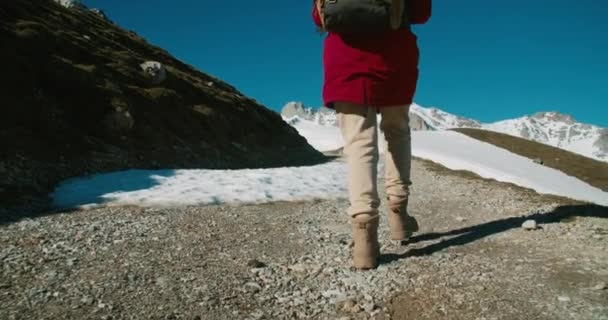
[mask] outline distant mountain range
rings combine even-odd
[[[427,108],[413,103],[410,112],[410,125],[413,130],[445,130],[455,128],[474,128],[498,132],[520,137],[556,147],[589,157],[601,161],[608,162],[608,129],[578,122],[570,116],[556,112],[540,112],[535,114],[514,119],[509,119],[492,123],[483,123],[477,120],[466,118],[446,112],[436,108]],[[282,117],[287,120],[292,120],[296,117],[316,122],[323,125],[338,126],[337,119],[334,110],[323,107],[317,109],[305,107],[301,102],[290,102],[285,105],[281,113]]]

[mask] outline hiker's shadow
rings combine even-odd
[[[390,263],[394,261],[414,256],[421,256],[430,255],[436,252],[452,247],[464,245],[494,234],[500,233],[515,228],[519,228],[525,220],[533,219],[540,225],[552,223],[558,223],[568,218],[581,217],[589,217],[608,218],[608,207],[596,205],[569,205],[567,206],[561,206],[550,212],[541,214],[539,213],[521,217],[514,217],[493,221],[478,225],[441,233],[428,233],[415,236],[410,239],[409,243],[414,243],[439,239],[445,237],[453,237],[446,240],[442,240],[436,243],[430,244],[424,247],[411,249],[402,254],[385,254],[380,257],[380,264]]]

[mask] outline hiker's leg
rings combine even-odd
[[[408,197],[409,193],[411,164],[411,136],[409,124],[409,106],[396,106],[394,107],[385,107],[380,109],[382,119],[380,126],[385,138],[383,142],[385,150],[385,185],[387,197],[395,200]]]
[[[384,133],[385,159],[384,163],[385,169],[385,186],[387,198],[386,206],[388,210],[388,215],[391,232],[391,239],[396,240],[405,240],[409,238],[413,232],[418,231],[418,224],[416,220],[408,214],[407,209],[409,197],[409,188],[411,184],[410,176],[411,170],[411,134],[409,124],[409,106],[398,106],[394,107],[386,107],[381,109],[382,116],[381,125],[381,129]]]
[[[378,214],[379,200],[377,190],[377,172],[378,150],[377,146],[378,136],[377,132],[376,109],[363,106],[344,103],[336,103],[335,108],[337,112],[343,138],[345,142],[344,153],[347,159],[348,173],[348,185],[350,205],[348,213],[351,217],[353,243],[352,254],[354,267],[360,269],[368,269],[377,267],[377,258],[380,250],[377,237],[377,231],[379,218]]]
[[[380,201],[379,200],[377,190],[377,172],[378,150],[377,145],[378,137],[377,132],[376,109],[349,103],[343,103],[337,102],[335,106],[342,134],[345,144],[344,149],[344,153],[347,159],[348,173],[348,185],[350,205],[348,212],[350,216],[354,216],[360,213],[377,213]]]

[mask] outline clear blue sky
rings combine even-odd
[[[415,101],[424,106],[434,106],[450,112],[488,122],[530,114],[539,111],[557,111],[573,115],[579,121],[608,126],[608,0],[434,0],[433,15],[429,23],[415,28],[421,51],[421,75]],[[245,94],[254,98],[268,107],[278,110],[288,101],[301,101],[312,107],[321,105],[322,69],[321,59],[322,37],[315,33],[310,14],[311,0],[267,1],[220,1],[198,0],[167,1],[153,0],[84,0],[85,5],[102,8],[114,22],[145,37],[149,42],[167,49],[171,54],[203,71],[229,82]]]

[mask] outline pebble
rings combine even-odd
[[[306,273],[307,269],[305,265],[301,264],[295,264],[291,266],[290,265],[289,269],[294,272],[297,273]]]
[[[347,297],[346,293],[338,289],[334,289],[332,290],[328,290],[322,293],[322,296],[329,299],[333,303],[337,303],[345,301]]]
[[[255,311],[251,314],[251,317],[255,318],[253,319],[259,320],[264,318],[264,312],[260,311],[261,310],[257,310]]]
[[[351,312],[352,308],[357,304],[351,299],[348,299],[343,302],[341,309],[346,312]]]
[[[361,311],[361,307],[351,299],[347,299],[342,305],[342,306],[341,310],[347,313],[358,313]]]
[[[261,291],[262,289],[262,287],[257,283],[253,282],[249,282],[245,284],[245,287],[246,291],[254,293],[257,293]]]
[[[605,282],[601,282],[599,283],[593,287],[593,290],[601,291],[602,290],[606,290],[607,288],[607,284]]]
[[[251,259],[253,260],[249,260],[247,263],[248,266],[256,269],[263,268],[267,266],[266,264],[256,259]]]
[[[168,279],[165,277],[160,276],[162,277],[156,277],[156,284],[161,287],[166,287],[168,284]]]
[[[94,300],[92,297],[88,296],[85,296],[81,298],[80,302],[85,305],[89,305],[93,304]]]
[[[370,302],[363,304],[363,308],[367,313],[371,313],[376,307],[374,303],[373,302]]]
[[[538,228],[537,224],[535,220],[527,220],[522,224],[522,228],[526,230],[534,230]]]
[[[567,296],[558,296],[558,301],[563,302],[570,302],[571,300],[571,298]]]

